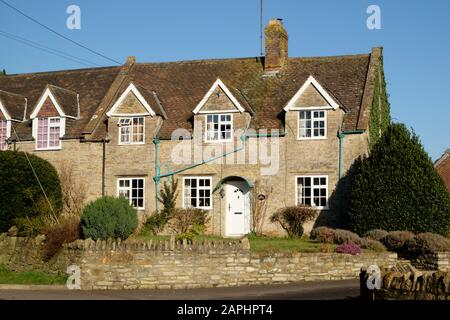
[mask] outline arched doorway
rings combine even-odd
[[[250,232],[251,219],[250,200],[250,195],[253,185],[250,180],[240,177],[233,176],[235,177],[229,177],[222,179],[216,189],[221,188],[225,201],[225,236],[230,237],[238,237],[246,235]]]

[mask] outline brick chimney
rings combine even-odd
[[[265,67],[266,71],[277,71],[286,64],[288,57],[288,36],[287,32],[284,27],[281,19],[271,19],[269,23],[265,29]]]

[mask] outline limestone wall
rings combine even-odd
[[[66,249],[74,255],[82,257],[78,261],[81,271],[81,286],[83,290],[100,289],[174,289],[208,287],[223,287],[262,284],[287,283],[303,281],[352,279],[357,278],[362,267],[374,264],[389,267],[396,263],[398,255],[390,253],[367,253],[357,256],[329,253],[282,253],[258,254],[248,251],[248,242],[226,242],[220,241],[200,243],[175,243],[174,241],[141,243],[95,242],[87,240],[70,244]]]

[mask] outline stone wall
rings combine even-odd
[[[132,242],[79,240],[65,246],[58,255],[48,262],[42,261],[42,254],[44,237],[40,236],[32,239],[8,237],[4,233],[0,238],[0,264],[5,265],[14,270],[40,269],[49,272],[63,274],[69,265],[79,265],[81,270],[81,286],[82,290],[103,289],[133,289],[170,288],[174,289],[207,287],[224,287],[261,284],[277,284],[304,281],[354,279],[358,277],[361,268],[374,264],[385,267],[392,267],[397,261],[397,255],[392,253],[366,253],[356,256],[333,253],[274,253],[260,254],[251,252],[248,240],[212,241],[186,243],[173,240],[153,242]]]
[[[404,267],[398,265],[390,270],[384,270],[381,275],[382,277],[382,283],[381,290],[377,290],[372,292],[366,289],[367,275],[363,269],[361,275],[361,297],[365,300],[450,300],[450,272],[438,271],[421,271],[410,266]]]
[[[423,270],[438,270],[446,272],[450,272],[450,252],[438,252],[434,253],[427,253],[429,254],[419,256],[411,260],[412,264],[417,268]]]
[[[223,287],[262,284],[287,283],[302,281],[353,279],[358,277],[361,267],[373,264],[389,267],[396,263],[398,255],[391,253],[367,253],[357,256],[329,253],[281,253],[259,254],[250,252],[245,238],[242,242],[232,241],[228,242],[220,241],[197,243],[177,242],[173,241],[140,243],[78,241],[67,246],[66,250],[81,258],[78,262],[81,269],[81,286],[83,290],[100,289],[174,289],[208,287]]]

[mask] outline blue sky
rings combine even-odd
[[[265,0],[264,24],[272,17],[282,17],[289,34],[289,56],[314,56],[368,53],[373,46],[383,46],[386,76],[394,120],[405,123],[416,131],[433,160],[439,157],[446,148],[450,148],[450,102],[447,96],[450,84],[450,0],[423,1],[391,0],[345,0],[287,1]],[[42,0],[38,1],[18,0],[5,0],[16,7],[61,33],[116,60],[123,61],[130,55],[135,55],[140,62],[172,61],[194,59],[246,57],[259,55],[259,0],[146,0],[109,1],[103,0]],[[79,68],[83,65],[48,54],[0,36],[0,68],[5,68],[8,73],[21,73]],[[105,66],[111,63],[67,42],[14,12],[0,3],[0,31],[11,33]],[[368,30],[366,26],[367,8],[371,3],[381,7],[382,30]],[[66,28],[66,8],[73,3],[81,8],[81,30],[70,30]]]

